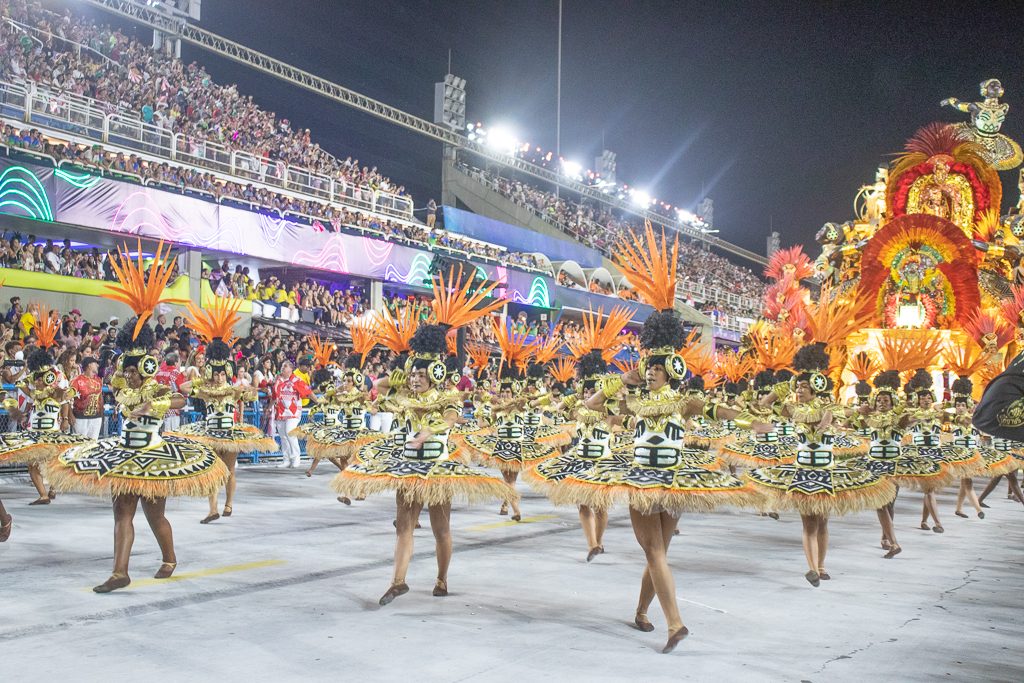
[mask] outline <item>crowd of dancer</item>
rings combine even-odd
[[[841,333],[799,344],[757,327],[742,352],[716,352],[685,328],[673,310],[676,284],[673,247],[649,229],[641,247],[622,241],[616,262],[653,310],[636,336],[622,333],[635,313],[626,307],[587,313],[570,336],[531,337],[512,321],[492,314],[505,303],[454,270],[438,275],[430,302],[415,302],[352,322],[352,350],[343,356],[331,344],[312,338],[313,358],[297,373],[287,359],[268,385],[284,466],[298,465],[300,437],[312,459],[307,476],[325,459],[338,469],[331,486],[342,505],[394,491],[396,543],[392,581],[378,601],[383,607],[409,591],[408,572],[421,511],[426,508],[436,548],[437,572],[431,595],[447,596],[453,539],[450,528],[453,501],[495,504],[498,514],[522,520],[519,478],[555,503],[578,508],[588,563],[602,555],[610,510],[625,506],[645,558],[632,625],[643,633],[655,630],[648,611],[657,598],[667,625],[666,654],[690,634],[678,609],[668,551],[681,515],[729,506],[752,509],[769,516],[800,515],[807,581],[814,588],[832,579],[826,562],[831,517],[873,510],[879,522],[882,557],[893,560],[903,550],[893,525],[893,503],[899,492],[921,492],[923,530],[943,533],[935,491],[958,486],[957,517],[967,501],[984,518],[984,498],[1004,476],[1023,505],[1016,473],[1024,464],[1024,353],[992,376],[978,407],[970,375],[982,365],[977,358],[956,361],[948,398],[937,395],[926,357],[904,343],[901,354],[885,353],[887,368],[855,355],[849,365],[858,377],[853,400],[839,400],[832,356],[843,351]],[[277,451],[279,446],[260,429],[241,422],[239,406],[255,397],[256,387],[238,378],[246,348],[233,344],[237,302],[220,298],[207,309],[190,308],[189,328],[205,344],[204,372],[170,386],[156,379],[162,368],[153,353],[155,332],[148,321],[170,275],[169,254],[161,245],[147,269],[124,250],[115,262],[118,283],[110,296],[131,306],[137,316],[116,331],[118,354],[112,379],[121,433],[107,438],[66,429],[78,391],[49,351],[57,331],[50,317],[36,326],[37,346],[26,359],[27,372],[4,405],[26,427],[0,437],[0,462],[28,464],[42,501],[62,492],[82,492],[112,498],[115,538],[113,572],[93,590],[102,594],[128,586],[135,513],[140,504],[162,554],[155,578],[172,577],[178,561],[164,505],[170,496],[206,496],[211,506],[204,525],[232,515],[235,504],[235,467],[239,453]],[[488,319],[500,353],[477,341],[458,349],[455,329]],[[190,398],[202,404],[202,419],[184,426],[167,419]],[[367,363],[382,347],[391,354],[390,370],[370,373]],[[459,352],[467,353],[478,381],[464,384]],[[0,540],[9,540],[13,517],[0,506]],[[980,499],[972,489],[975,476],[992,480]]]

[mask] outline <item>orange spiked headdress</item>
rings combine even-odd
[[[408,352],[410,348],[409,343],[419,325],[421,314],[426,305],[417,302],[413,302],[393,314],[385,307],[381,312],[377,327],[378,341],[396,354]]]
[[[590,311],[582,313],[582,324],[580,332],[571,340],[567,342],[569,348],[574,357],[578,359],[592,351],[600,351],[603,359],[606,363],[613,358],[620,345],[618,338],[622,330],[632,317],[633,311],[625,306],[615,306],[605,319],[602,307],[595,312]]]
[[[813,265],[810,259],[803,251],[802,247],[798,245],[790,248],[777,250],[771,257],[767,266],[764,271],[764,275],[772,280],[779,281],[787,277],[791,277],[794,282],[798,282],[813,275],[814,271]]]
[[[359,367],[363,367],[367,356],[377,343],[378,335],[378,322],[367,315],[353,319],[349,325],[349,329],[352,341],[353,352],[359,355],[360,360]]]
[[[109,284],[103,296],[128,305],[136,315],[137,319],[132,335],[132,341],[136,338],[157,305],[162,302],[182,303],[180,299],[164,299],[163,294],[172,273],[170,246],[165,245],[162,240],[158,243],[153,259],[147,269],[143,267],[141,238],[137,244],[137,255],[134,259],[129,252],[126,243],[119,248],[117,257],[111,264],[118,281],[116,284]]]
[[[660,311],[673,310],[677,283],[678,247],[678,235],[674,240],[670,251],[664,230],[659,244],[649,219],[645,223],[644,244],[638,247],[625,238],[621,239],[613,252],[615,262],[642,300]]]
[[[548,368],[549,374],[558,382],[562,384],[569,384],[574,378],[577,365],[576,360],[570,357],[560,357],[553,362]]]
[[[53,319],[52,310],[40,303],[33,303],[30,307],[30,311],[35,319],[35,324],[32,331],[37,338],[37,345],[41,348],[46,349],[54,345],[59,328],[57,321]]]
[[[319,335],[310,335],[305,338],[313,352],[313,358],[316,368],[324,368],[331,364],[333,355],[337,347],[332,342],[322,340]]]
[[[186,304],[188,312],[187,326],[203,341],[208,344],[215,339],[220,339],[229,346],[236,340],[233,333],[234,327],[240,320],[239,312],[242,300],[233,298],[215,297],[212,304],[206,309],[197,307],[190,301]]]
[[[499,285],[495,281],[470,293],[474,278],[467,278],[461,286],[457,284],[463,280],[463,271],[461,265],[456,272],[454,267],[449,269],[447,279],[442,272],[433,285],[433,297],[431,304],[434,320],[439,324],[454,328],[467,324],[502,307],[505,303],[505,299],[497,299],[477,308],[492,292]]]

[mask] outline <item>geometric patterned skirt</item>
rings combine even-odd
[[[900,486],[913,490],[920,490],[926,493],[944,488],[952,482],[953,478],[941,464],[930,458],[922,457],[901,448],[900,455],[893,457],[860,456],[843,463],[849,467],[864,469],[874,474],[891,479]]]
[[[316,459],[334,458],[349,459],[356,449],[365,441],[367,437],[378,433],[362,428],[352,429],[337,425],[331,426],[324,426],[306,425],[306,444],[309,455]]]
[[[840,515],[867,509],[876,510],[894,500],[897,490],[893,482],[861,467],[856,467],[847,462],[835,464],[825,467],[810,467],[795,462],[754,469],[746,474],[746,478],[765,498],[770,510],[793,510],[805,515]]]
[[[470,460],[496,468],[504,472],[519,472],[532,467],[547,459],[561,455],[559,446],[549,443],[542,443],[525,435],[518,439],[503,439],[498,437],[492,429],[479,433],[464,435],[456,454],[458,458],[464,461]],[[547,430],[547,427],[541,427],[537,430]],[[524,432],[532,428],[524,428]]]
[[[165,436],[175,436],[207,445],[219,454],[237,454],[247,452],[274,452],[278,450],[278,446],[274,440],[264,434],[262,430],[252,425],[244,424],[236,424],[228,429],[215,429],[207,427],[203,420],[181,426],[178,430],[166,434]]]
[[[931,459],[941,464],[953,479],[958,479],[971,476],[978,473],[979,469],[983,466],[981,457],[976,449],[947,445],[939,446],[902,446],[903,452],[909,455],[914,455]]]
[[[120,437],[112,437],[69,448],[46,463],[45,469],[52,486],[58,491],[77,492],[106,497],[121,495],[137,495],[147,499],[167,498],[181,496],[206,497],[219,491],[228,479],[229,470],[210,446],[182,437],[166,435],[158,446],[148,448],[134,449],[121,446]]]
[[[744,467],[760,467],[793,462],[796,457],[796,448],[776,441],[771,442],[759,441],[751,434],[734,436],[731,440],[725,442],[722,447],[722,457],[732,465]]]
[[[24,431],[0,434],[0,464],[28,464],[45,462],[71,446],[92,442],[89,438],[81,435],[65,433],[57,430],[22,430]]]
[[[331,486],[341,496],[360,498],[385,491],[394,490],[407,502],[429,506],[450,503],[457,498],[469,503],[518,500],[518,493],[500,478],[451,459],[414,459],[406,457],[404,445],[379,441],[365,446],[359,452],[356,464],[352,464],[333,478]]]
[[[694,464],[693,459],[682,457],[677,465],[656,467],[640,464],[631,456],[627,458],[612,458],[599,460],[592,468],[566,477],[564,486],[559,488],[556,503],[582,505],[605,511],[620,502],[644,514],[666,512],[676,515],[685,511],[707,512],[724,505],[743,507],[760,507],[760,497],[751,485],[731,475]],[[711,453],[696,451],[706,457],[715,458]]]

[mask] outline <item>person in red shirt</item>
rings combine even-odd
[[[72,407],[74,419],[74,429],[75,433],[94,439],[100,439],[103,417],[102,381],[98,375],[99,361],[95,358],[87,357],[81,361],[82,373],[72,380],[71,387],[75,392]]]
[[[292,362],[286,360],[272,386],[271,391],[275,429],[280,441],[282,452],[282,461],[279,468],[299,467],[301,455],[298,438],[289,435],[298,425],[302,415],[302,400],[306,398],[317,400],[307,383],[294,374]]]
[[[170,388],[171,392],[188,396],[191,389],[191,384],[178,366],[179,356],[177,352],[171,351],[165,355],[164,362],[154,376],[155,381]],[[176,431],[181,425],[181,409],[169,409],[164,417],[164,432]]]

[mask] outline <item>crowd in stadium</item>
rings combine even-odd
[[[9,24],[0,25],[0,74],[33,81],[53,89],[96,99],[119,109],[132,111],[158,128],[186,136],[190,146],[214,143],[232,151],[241,151],[263,160],[270,177],[284,177],[280,171],[285,165],[303,168],[356,187],[405,195],[405,190],[375,168],[360,164],[358,159],[339,160],[311,140],[309,128],[293,127],[292,123],[258,107],[250,96],[241,95],[235,85],[226,86],[215,83],[203,67],[173,59],[114,28],[70,13],[55,14],[33,0],[6,0],[0,4],[0,15],[39,30],[28,34]],[[89,50],[77,50],[76,45],[88,46]]]
[[[613,245],[624,237],[632,238],[642,226],[616,215],[606,206],[587,201],[575,202],[563,195],[557,195],[518,180],[505,178],[481,169],[464,166],[465,170],[479,180],[485,181],[504,196],[521,206],[530,208],[536,214],[586,245],[608,255]],[[684,290],[686,282],[717,289],[723,292],[758,300],[763,296],[765,285],[753,272],[703,248],[698,244],[681,241],[679,267]],[[724,301],[715,303],[726,305]]]
[[[397,221],[313,200],[290,196],[251,183],[243,184],[218,178],[212,173],[169,164],[151,162],[135,154],[104,151],[100,145],[87,146],[50,140],[37,129],[20,130],[8,124],[4,126],[2,140],[8,146],[46,154],[59,161],[69,161],[88,171],[109,171],[180,191],[189,190],[201,192],[218,202],[232,201],[289,216],[305,217],[321,229],[332,231],[356,229],[379,234],[383,238],[433,250],[445,250],[459,255],[490,260],[503,265],[538,271],[543,269],[532,254],[512,252],[435,228],[429,229],[416,224]]]

